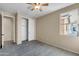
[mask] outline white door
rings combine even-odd
[[[5,42],[14,40],[11,38],[13,38],[13,34],[12,36],[13,30],[13,25],[12,18],[4,17],[2,21],[2,35],[3,33],[2,40],[5,45],[4,41]]]
[[[27,40],[27,20],[23,18],[22,17],[21,26],[21,31],[22,41]]]

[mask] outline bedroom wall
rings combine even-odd
[[[68,36],[60,35],[59,30],[59,17],[61,13],[67,12],[74,9],[79,8],[79,4],[74,4],[70,6],[64,8],[51,13],[42,17],[37,18],[36,23],[36,38],[37,40],[48,44],[54,46],[65,49],[66,50],[71,51],[77,53],[79,53],[79,38],[73,38]]]

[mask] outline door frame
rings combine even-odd
[[[2,15],[0,13],[0,50],[2,47]]]
[[[15,17],[14,16],[6,15],[2,14],[2,20],[3,22],[4,18],[11,18],[13,23],[13,35],[12,33],[13,36],[13,40],[12,38],[14,44],[15,42]],[[4,46],[4,41],[2,37],[2,49]],[[2,34],[3,34],[3,33],[2,32]]]

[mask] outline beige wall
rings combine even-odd
[[[15,32],[16,42],[17,44],[21,44],[21,15],[17,13],[15,16]]]
[[[79,8],[79,4],[76,4],[72,5],[68,7],[61,9],[51,13],[52,14],[49,14],[39,18],[37,18],[36,25],[36,29],[37,33],[36,31],[37,37],[36,35],[37,40],[38,40],[45,43],[59,47],[73,52],[78,53],[79,53],[79,39],[73,38],[67,36],[63,36],[59,34],[59,16],[60,14],[74,9]]]

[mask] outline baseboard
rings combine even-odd
[[[69,51],[73,53],[79,54],[79,53],[70,49],[66,48],[63,47],[56,44],[52,44],[54,43],[50,44],[48,43],[40,40],[36,40],[38,41],[46,44],[54,47],[59,48],[64,50]]]

